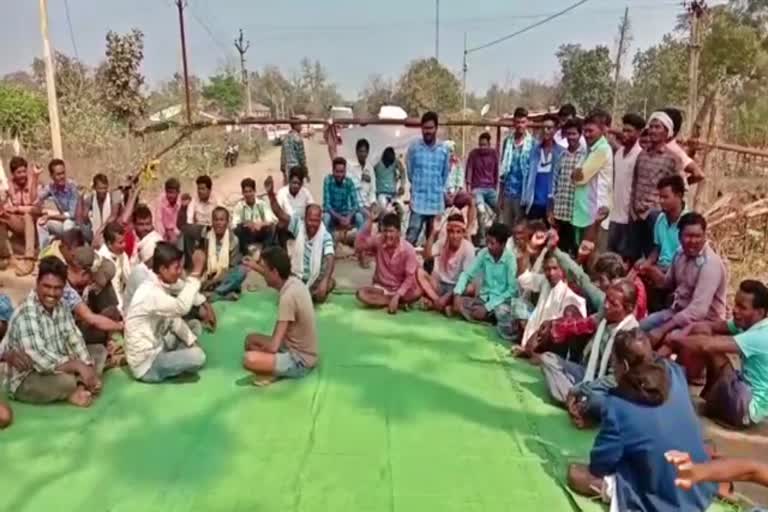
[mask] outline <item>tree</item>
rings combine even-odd
[[[220,112],[229,116],[236,116],[242,111],[244,99],[241,81],[235,74],[219,74],[209,77],[209,83],[204,86],[202,90],[202,96],[214,105]]]
[[[292,110],[294,93],[292,84],[288,81],[276,66],[266,66],[261,73],[256,72],[252,74],[250,82],[254,98],[259,102],[271,108],[272,116],[281,117],[285,117],[286,113],[286,109]]]
[[[334,83],[329,82],[327,70],[317,60],[313,62],[305,57],[300,63],[300,69],[293,79],[294,100],[292,106],[295,113],[301,112],[307,114],[321,115],[327,112],[328,107],[341,102],[341,98]]]
[[[511,97],[515,105],[524,106],[532,111],[539,110],[547,110],[551,107],[557,105],[558,90],[557,86],[541,81],[530,79],[521,79],[518,86],[518,90],[517,94]]]
[[[149,112],[156,112],[174,105],[184,104],[185,100],[184,82],[181,74],[177,72],[168,80],[160,82],[157,87],[152,90],[147,100],[147,104]],[[189,76],[191,104],[200,108],[201,88],[201,81],[199,77],[193,75]]]
[[[433,58],[413,61],[399,79],[396,96],[400,105],[411,115],[419,115],[430,110],[447,113],[459,111],[461,103],[461,89],[459,81],[453,73]]]
[[[355,110],[359,113],[365,113],[374,116],[378,114],[381,106],[393,103],[394,97],[394,87],[391,81],[384,78],[378,74],[370,75],[359,96],[358,103]]]
[[[0,82],[0,130],[10,137],[18,137],[23,140],[28,140],[36,127],[45,122],[47,118],[47,103],[40,94],[27,90],[11,84]]]
[[[611,75],[612,65],[609,49],[605,46],[597,46],[591,49],[583,49],[580,45],[574,44],[560,45],[556,54],[561,68],[561,103],[572,102],[580,112],[587,112],[599,107],[610,108],[612,101],[612,79]]]
[[[636,53],[633,62],[633,70],[632,85],[629,96],[627,109],[632,111],[649,113],[661,108],[672,105],[684,105],[687,97],[688,86],[687,73],[687,45],[670,34],[666,34],[663,38],[661,43]]]
[[[97,72],[97,76],[105,106],[118,120],[126,123],[130,126],[145,113],[146,103],[141,90],[144,83],[144,77],[141,73],[140,69],[143,59],[143,33],[137,29],[133,29],[130,33],[123,35],[110,31],[106,34],[106,61]]]

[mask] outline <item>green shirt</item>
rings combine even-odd
[[[680,216],[674,223],[670,224],[668,219],[666,213],[662,212],[657,219],[654,228],[654,245],[658,247],[659,255],[657,263],[659,267],[666,269],[670,267],[680,246],[678,222],[680,218],[686,212],[681,212]]]
[[[517,275],[517,262],[511,251],[505,249],[498,261],[493,258],[487,248],[483,248],[478,254],[470,266],[459,277],[453,293],[460,295],[464,293],[469,283],[475,279],[480,273],[484,276],[478,297],[485,303],[486,310],[491,312],[497,307],[513,298],[518,296]]]
[[[749,413],[752,421],[758,423],[768,416],[768,319],[764,319],[742,333],[735,335],[734,339],[740,350],[743,360],[743,377],[752,389],[752,398],[749,405]]]

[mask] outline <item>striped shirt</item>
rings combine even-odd
[[[568,150],[564,153],[559,166],[555,171],[553,199],[553,212],[555,219],[571,223],[573,214],[575,185],[572,178],[572,174],[584,158],[586,154],[586,148],[579,147],[574,153]]]
[[[233,208],[231,224],[232,228],[235,228],[239,225],[259,221],[257,222],[275,223],[277,219],[270,207],[265,201],[256,198],[253,205],[249,205],[243,198]]]
[[[70,360],[78,360],[91,365],[92,360],[88,352],[83,338],[68,307],[61,300],[52,312],[48,312],[39,301],[36,291],[32,290],[11,319],[5,344],[6,350],[23,352],[33,360],[33,369],[29,371],[21,371],[9,366],[7,378],[8,391],[13,395],[26,377],[33,372],[50,374],[55,372],[56,368]]]
[[[306,157],[304,143],[299,133],[295,131],[291,130],[285,137],[282,143],[281,150],[281,159],[280,168],[282,173],[287,174],[294,166],[306,166]]]
[[[644,150],[638,155],[635,165],[632,186],[632,191],[630,204],[631,208],[631,218],[637,220],[646,218],[650,211],[659,208],[659,200],[657,186],[659,181],[663,178],[678,174],[679,162],[678,157],[664,146],[659,149]]]
[[[437,141],[431,145],[427,145],[421,138],[409,147],[406,159],[407,163],[407,172],[411,187],[411,207],[413,212],[423,215],[433,215],[440,214],[444,211],[445,205],[444,192],[451,166],[451,150],[444,144]]]
[[[325,177],[323,187],[323,208],[325,212],[334,212],[338,215],[348,215],[357,212],[360,208],[357,191],[353,182],[350,178],[345,177],[341,184],[337,183],[333,175],[329,175]]]

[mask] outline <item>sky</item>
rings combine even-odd
[[[294,0],[288,1],[246,0],[187,0],[186,19],[190,72],[204,78],[230,64],[240,63],[232,41],[241,27],[252,44],[246,56],[250,70],[273,64],[288,72],[296,70],[302,57],[320,60],[346,100],[354,100],[369,76],[375,73],[395,80],[411,60],[435,55],[435,0],[389,0],[377,2],[356,0]],[[521,78],[552,80],[557,76],[558,66],[555,54],[559,44],[578,43],[588,48],[601,43],[615,50],[619,20],[628,5],[632,27],[631,54],[656,43],[674,27],[676,16],[684,10],[679,0],[590,0],[572,12],[516,38],[470,55],[468,65],[468,89],[482,94],[490,84],[513,85]],[[145,33],[145,59],[143,69],[150,85],[169,78],[181,68],[177,9],[173,0],[49,0],[49,21],[52,43],[57,51],[78,56],[87,64],[96,65],[103,57],[106,31],[128,32],[134,26]],[[572,4],[576,0],[440,0],[439,59],[460,76],[465,31],[470,49],[522,28]],[[0,75],[29,68],[34,57],[42,55],[38,2],[27,0],[0,0],[1,11],[8,14],[0,31]]]

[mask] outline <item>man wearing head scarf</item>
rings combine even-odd
[[[669,115],[662,111],[657,111],[650,116],[647,128],[651,145],[639,154],[636,161],[632,182],[632,187],[630,203],[630,220],[634,243],[629,252],[633,260],[648,256],[653,248],[653,231],[656,219],[660,211],[657,183],[663,178],[677,174],[680,167],[679,157],[669,150],[667,143],[674,132],[674,124]]]

